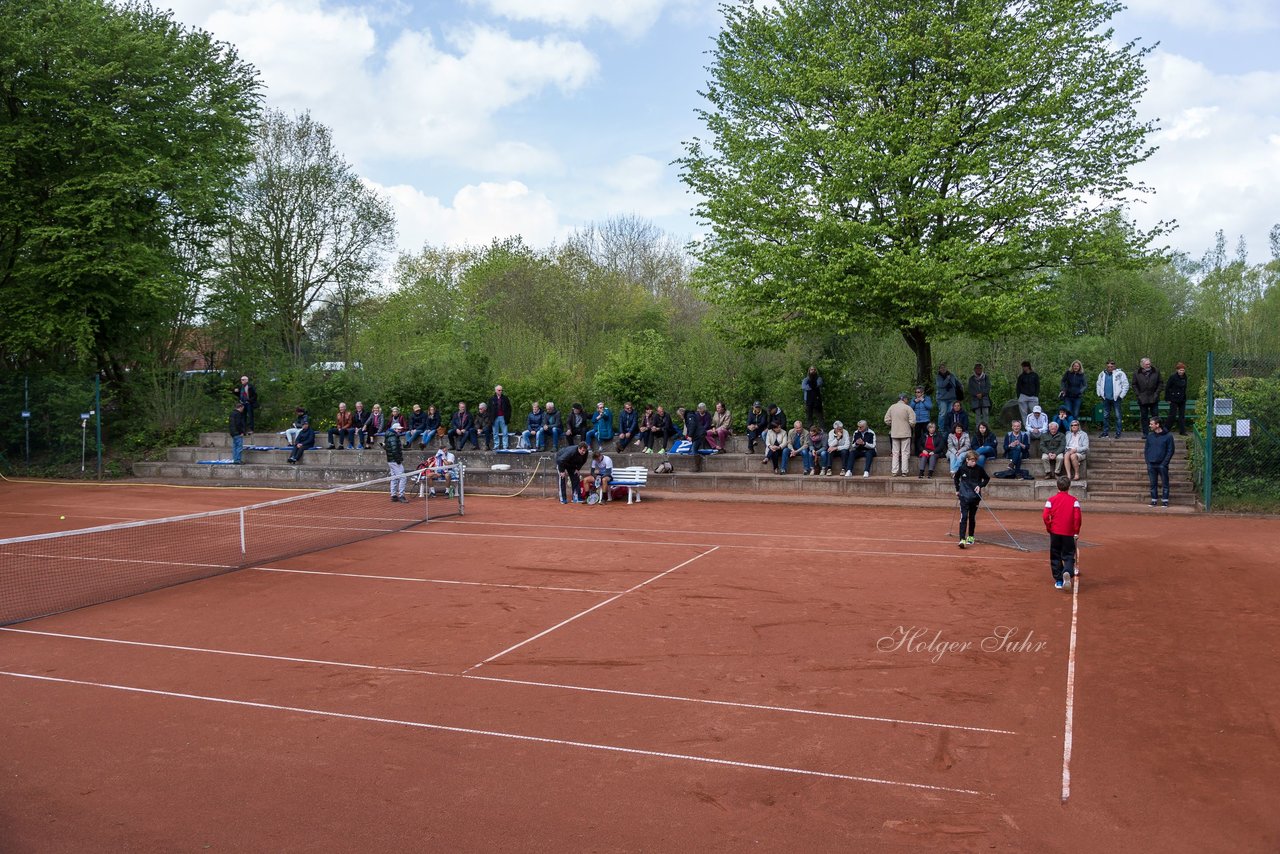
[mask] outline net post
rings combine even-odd
[[[1215,427],[1213,410],[1215,397],[1214,356],[1213,351],[1208,351],[1206,359],[1206,379],[1207,399],[1205,409],[1203,496],[1204,509],[1206,513],[1211,512],[1212,508],[1213,486],[1213,451]]]
[[[245,521],[245,510],[242,506],[239,511],[239,530],[241,555],[244,556],[247,552],[246,544]]]

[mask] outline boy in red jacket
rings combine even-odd
[[[1057,479],[1058,494],[1047,500],[1042,514],[1046,529],[1050,535],[1050,557],[1051,569],[1056,588],[1069,591],[1075,574],[1076,540],[1081,529],[1082,515],[1079,501],[1069,494],[1071,480],[1063,475]]]

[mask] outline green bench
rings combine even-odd
[[[1134,399],[1125,404],[1122,411],[1127,419],[1137,421],[1141,415],[1141,407]],[[1104,404],[1100,402],[1095,405],[1091,418],[1087,419],[1082,415],[1079,420],[1083,423],[1089,421],[1095,424],[1102,424],[1104,412]],[[1198,409],[1198,401],[1193,399],[1186,402],[1186,417],[1189,422],[1194,422]],[[1169,412],[1169,403],[1161,400],[1158,404],[1158,416],[1163,419],[1167,419]]]

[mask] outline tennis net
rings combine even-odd
[[[389,477],[238,508],[62,532],[0,540],[0,625],[6,625],[109,601],[396,532],[418,524],[464,513],[463,469],[459,465],[435,497],[417,488],[412,475],[405,475],[404,501],[391,501],[396,478]]]

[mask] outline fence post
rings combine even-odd
[[[1204,474],[1203,501],[1206,513],[1212,510],[1213,479],[1213,449],[1215,429],[1214,422],[1214,401],[1215,397],[1214,362],[1214,353],[1210,350],[1207,355],[1206,375],[1207,401],[1205,416],[1204,451]]]
[[[101,401],[100,374],[95,374],[95,404],[94,408],[95,414],[97,449],[97,479],[101,480],[103,475],[102,419],[101,410]]]

